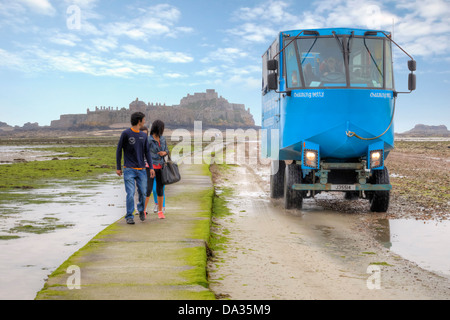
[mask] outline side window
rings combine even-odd
[[[267,66],[268,56],[268,52],[267,52],[263,55],[262,64],[262,90],[264,93],[267,92],[267,79],[268,73]]]
[[[295,48],[295,44],[293,41],[285,50],[286,69],[286,73],[287,87],[290,88],[300,87],[301,86],[301,82],[298,64],[296,51]]]
[[[393,79],[392,60],[392,55],[390,42],[385,42],[385,62],[386,68],[385,77],[386,85],[386,89],[393,89],[394,85],[393,84]]]
[[[267,65],[268,61],[274,59],[278,52],[279,42],[278,40],[275,40],[272,44],[264,54],[262,58],[262,94],[264,95],[269,91],[268,88],[268,77],[271,72],[273,71],[269,71]]]

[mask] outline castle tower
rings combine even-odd
[[[136,98],[136,100],[130,103],[129,106],[130,111],[135,112],[144,112],[146,109],[147,105],[145,102],[141,101],[140,102],[138,98]]]

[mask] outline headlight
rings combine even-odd
[[[304,161],[305,161],[304,165],[308,167],[314,168],[318,168],[318,152],[315,150],[311,150],[305,149],[304,152]]]
[[[371,151],[370,152],[370,168],[375,168],[383,166],[383,151],[381,150],[373,150]]]
[[[307,160],[314,161],[316,158],[316,153],[309,151],[306,154],[306,156]]]

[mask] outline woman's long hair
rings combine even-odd
[[[150,135],[156,134],[159,138],[160,137],[163,135],[165,126],[164,122],[160,120],[156,120],[154,121],[153,121],[150,132]]]

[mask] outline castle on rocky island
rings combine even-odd
[[[55,120],[51,122],[51,128],[59,129],[99,127],[116,127],[121,125],[129,126],[130,117],[133,112],[139,111],[145,113],[148,124],[157,119],[164,121],[167,127],[176,127],[178,126],[189,127],[193,126],[194,121],[202,121],[203,126],[234,127],[254,127],[255,123],[249,109],[246,109],[244,104],[240,104],[230,103],[213,89],[208,89],[206,92],[189,94],[181,99],[179,105],[167,106],[161,103],[145,103],[137,98],[129,104],[129,108],[97,107],[93,110],[87,109],[86,114],[71,114],[61,115],[59,120]]]

